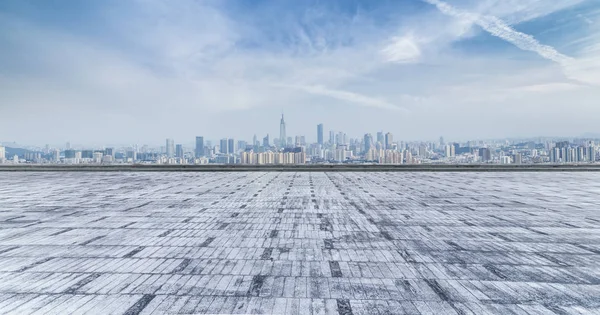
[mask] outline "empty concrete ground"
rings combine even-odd
[[[600,314],[600,173],[325,173],[261,172],[239,173],[0,173],[0,314],[66,314],[70,313],[131,314],[197,313],[232,314]]]

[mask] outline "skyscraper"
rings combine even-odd
[[[195,156],[197,158],[202,157],[205,155],[204,148],[204,140],[202,136],[198,136],[196,137]]]
[[[224,154],[228,154],[228,139],[224,138],[225,139],[221,139],[220,142],[219,149],[220,147],[220,153]]]
[[[178,144],[176,145],[175,156],[179,158],[183,158],[184,156],[183,148],[182,144]]]
[[[385,149],[392,149],[393,138],[393,134],[389,132],[385,134]]]
[[[317,127],[317,140],[318,144],[323,145],[324,142],[323,141],[324,134],[323,133],[323,124],[319,124]]]
[[[166,139],[166,153],[167,157],[174,157],[175,151],[174,140],[172,139]]]
[[[267,133],[266,137],[263,138],[263,147],[267,148],[270,147],[270,141],[269,136]]]
[[[383,143],[385,142],[384,135],[383,131],[379,132],[377,132],[377,142],[384,144]]]
[[[287,140],[286,133],[286,125],[284,120],[284,116],[283,113],[281,118],[280,125],[280,138],[279,136],[280,142],[280,146],[282,147],[286,147],[286,138]]]
[[[373,138],[371,134],[365,134],[364,137],[364,152],[368,152],[371,148],[373,145]]]
[[[329,143],[333,145],[335,142],[335,132],[332,130],[330,130],[329,135]]]
[[[228,139],[228,153],[233,154],[235,153],[234,139]]]

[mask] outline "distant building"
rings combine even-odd
[[[166,156],[170,158],[175,156],[175,152],[174,139],[166,139]]]
[[[280,122],[280,136],[279,138],[281,142],[280,145],[280,147],[286,147],[286,138],[287,140],[286,131],[286,124],[284,120],[284,115],[282,114]]]
[[[104,155],[113,156],[114,156],[114,148],[106,148],[104,154]]]
[[[335,144],[335,133],[332,129],[329,133],[329,142],[331,145]]]
[[[480,148],[479,151],[479,156],[482,162],[486,162],[491,160],[491,152],[489,148]]]
[[[393,138],[393,134],[389,132],[385,134],[385,149],[388,150],[392,149]]]
[[[324,127],[323,124],[319,124],[317,127],[317,143],[321,145],[325,144],[324,143],[323,141],[324,133],[323,135],[324,129],[323,131]]]
[[[511,164],[511,158],[508,156],[501,156],[500,159],[500,163],[503,164]]]
[[[522,155],[520,153],[516,153],[513,157],[514,164],[522,164]]]
[[[179,158],[183,158],[184,156],[184,152],[182,144],[177,144],[176,147],[175,152],[175,156]]]
[[[219,149],[220,147],[220,153],[224,154],[228,154],[228,139],[224,138],[225,139],[221,139],[220,142]]]
[[[1,146],[0,147],[0,163],[4,163],[5,159],[6,151],[5,147]]]
[[[377,132],[377,142],[382,143],[382,145],[385,141],[384,135],[383,131],[379,131],[381,132]]]
[[[267,148],[270,147],[270,141],[269,136],[267,133],[266,137],[263,138],[263,147]]]
[[[363,142],[364,148],[364,152],[366,153],[374,146],[373,142],[373,138],[371,134],[365,134],[364,137],[364,144]]]
[[[195,153],[195,157],[198,158],[205,156],[204,143],[204,138],[201,136],[196,136]]]
[[[236,150],[235,149],[235,143],[234,139],[228,139],[228,153],[230,154],[234,154]]]
[[[445,145],[445,156],[448,157],[455,157],[456,153],[455,149],[456,150],[454,145],[448,144],[449,145]]]
[[[64,155],[65,159],[75,159],[76,155],[76,151],[74,150],[69,149],[64,151]]]

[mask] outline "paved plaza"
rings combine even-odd
[[[295,172],[145,173],[58,172],[54,173],[0,172],[0,314],[179,314],[511,314],[600,314],[600,173],[489,173]]]

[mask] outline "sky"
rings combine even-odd
[[[288,136],[305,135],[308,141],[316,141],[316,125],[323,122],[326,134],[331,130],[346,132],[350,137],[362,137],[365,133],[390,132],[399,140],[432,140],[442,136],[448,140],[541,136],[577,136],[587,133],[600,133],[600,2],[596,0],[243,0],[149,0],[57,1],[0,0],[0,140],[35,145],[66,143],[79,144],[164,144],[164,138],[173,138],[178,143],[193,143],[195,135],[214,140],[227,138],[251,141],[252,135],[278,137],[280,114],[285,114]]]

